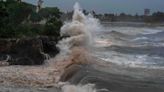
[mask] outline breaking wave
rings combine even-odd
[[[90,14],[86,16],[83,14],[82,10],[77,2],[74,6],[74,12],[73,17],[71,22],[66,22],[61,29],[61,36],[67,36],[67,37],[62,39],[58,44],[57,46],[60,48],[60,52],[56,59],[67,62],[70,61],[72,65],[73,64],[86,64],[90,62],[92,60],[89,60],[90,57],[89,52],[93,46],[94,40],[94,32],[100,30],[100,24],[98,20],[96,19]],[[93,84],[80,85],[74,86],[76,85],[65,85],[62,87],[62,91],[65,92],[97,92]]]
[[[163,61],[164,59],[164,58],[161,58],[164,54],[159,52],[163,47],[155,46],[154,43],[156,44],[157,42],[158,41],[148,42],[148,40],[152,34],[156,34],[161,31],[160,30],[156,30],[159,32],[152,32],[152,29],[150,33],[146,27],[146,29],[142,28],[121,28],[111,28],[110,31],[105,29],[101,26],[99,21],[90,14],[88,15],[84,15],[78,3],[76,3],[74,7],[74,13],[72,19],[72,21],[68,22],[65,23],[61,29],[61,36],[65,37],[59,42],[57,46],[60,48],[60,52],[58,56],[55,58],[59,61],[64,61],[65,63],[70,62],[70,66],[69,64],[68,67],[75,64],[79,65],[86,64],[90,63],[94,61],[92,57],[98,58],[99,61],[100,59],[101,64],[106,64],[106,62],[110,62],[111,63],[110,67],[115,67],[111,64],[115,64],[119,65],[118,70],[119,70],[119,68],[123,66],[132,67],[137,67],[141,68],[142,67],[146,68],[154,66],[159,68],[159,65],[164,65]],[[86,81],[87,82],[82,85],[79,81],[79,84],[75,85],[65,83],[62,87],[62,91],[65,92],[97,92],[99,91],[95,85],[93,85],[97,83],[100,86],[99,82],[102,83],[106,83],[103,85],[109,89],[111,88],[105,84],[110,84],[111,87],[115,88],[115,86],[119,88],[113,89],[114,90],[119,90],[120,86],[116,84],[120,84],[120,82],[116,80],[121,79],[120,74],[121,76],[121,72],[119,75],[115,75],[114,76],[118,76],[118,79],[114,80],[112,84],[111,81],[113,80],[108,78],[108,75],[114,78],[113,75],[107,74],[105,76],[105,72],[100,72],[98,68],[97,70],[99,71],[93,71],[91,68],[91,71],[85,70],[81,70],[83,74],[78,74],[79,72],[78,67],[75,67],[71,69],[67,68],[68,70],[67,72],[65,69],[65,74],[63,74],[63,80],[67,81],[73,77],[74,77],[74,73],[77,73],[74,80],[78,79],[79,78],[84,77],[84,81]],[[130,85],[131,80],[130,77],[127,83],[124,79],[122,83],[128,85],[127,90]],[[149,84],[147,89],[141,88],[141,90],[151,90],[152,87]],[[101,90],[104,87],[100,87],[100,92],[107,92],[110,90]],[[112,73],[118,69],[116,69],[111,69]],[[86,75],[85,77],[85,72],[86,74],[90,73],[91,77]],[[132,88],[134,91],[135,87],[135,83]],[[104,73],[104,76],[103,75],[103,74],[97,74],[100,73]],[[121,68],[119,72],[122,71]],[[106,82],[105,80],[110,80]],[[87,84],[89,83],[94,83],[92,84]],[[117,91],[120,92],[124,92],[122,91]],[[136,80],[135,77],[134,80]],[[123,91],[126,92],[128,91]]]

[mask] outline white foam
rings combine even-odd
[[[95,90],[95,85],[93,84],[88,84],[84,85],[75,85],[77,86],[73,85],[64,85],[62,88],[62,92],[97,92],[96,88]]]
[[[144,40],[148,40],[150,38],[144,37],[138,37],[132,40],[135,40],[133,41]]]
[[[115,63],[115,64],[128,67],[135,67],[150,68],[163,68],[163,66],[160,66],[160,62],[162,65],[163,63],[164,58],[162,58],[158,56],[150,56],[145,54],[145,55],[126,54],[122,54],[117,52],[111,51],[110,52],[106,51],[101,51],[103,52],[99,51],[99,52],[97,51],[95,52],[93,52],[93,56],[97,57],[103,60],[103,61]]]
[[[107,27],[106,30],[107,31],[112,31],[112,30],[123,33],[131,35],[144,34],[152,34],[164,31],[161,29],[154,28],[140,27],[109,27],[111,28]]]
[[[78,3],[77,2],[74,6],[74,12],[73,16],[72,21],[68,22],[65,23],[61,29],[61,35],[66,35],[71,36],[59,42],[57,46],[60,48],[60,53],[62,56],[65,55],[69,55],[71,52],[71,48],[80,46],[81,47],[89,48],[93,46],[93,42],[94,40],[93,36],[94,32],[100,30],[101,28],[100,29],[100,24],[98,20],[96,19],[90,14],[87,16],[84,15],[81,8],[80,7]]]

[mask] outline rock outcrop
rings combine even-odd
[[[38,37],[36,38],[31,38],[13,39],[0,39],[0,63],[1,67],[3,65],[40,65],[44,63],[45,59],[48,59],[50,55],[52,57],[56,55],[59,51],[57,47],[56,46],[57,41],[52,39],[54,38],[52,37]]]

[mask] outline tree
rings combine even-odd
[[[43,35],[52,36],[56,37],[58,39],[60,36],[60,29],[62,25],[62,23],[60,19],[61,14],[62,14],[58,8],[57,7],[53,7],[53,8],[48,7],[46,8],[42,8],[39,12],[39,13],[42,17],[43,19],[47,19],[48,20],[45,25],[43,33],[42,32]]]
[[[8,23],[8,15],[9,15],[6,8],[5,3],[2,1],[0,1],[0,26],[1,24],[0,31],[0,37],[4,37],[2,36],[6,35],[6,27]]]
[[[43,35],[54,36],[57,38],[61,37],[60,36],[60,29],[62,25],[62,22],[56,18],[54,17],[52,18],[48,21],[47,22],[45,25],[45,28],[43,32]]]
[[[50,19],[54,17],[59,18],[60,18],[61,14],[62,14],[58,8],[57,7],[53,7],[53,8],[48,7],[46,8],[42,8],[38,13],[43,17],[41,18]]]
[[[23,3],[18,4],[20,3],[18,3],[14,0],[7,0],[7,1],[2,3],[1,1],[0,4],[2,4],[0,7],[0,26],[1,24],[0,31],[0,37],[3,38],[8,38],[17,37],[21,35],[19,34],[25,34],[27,33],[23,32],[26,28],[26,30],[30,28],[27,28],[27,26],[23,26],[22,23],[25,19],[26,20],[32,9],[30,9],[32,8],[28,6],[30,5]],[[2,6],[3,5],[3,8]],[[29,30],[28,31],[29,33]]]
[[[18,24],[19,25],[20,24],[28,18],[28,17],[32,12],[33,11],[31,7],[23,3],[18,4],[20,3],[10,3],[12,4],[8,4],[7,8],[8,6],[8,10],[10,14],[9,18],[10,16],[10,21],[14,24]]]
[[[153,20],[153,21],[160,22],[164,22],[164,13],[162,12],[156,12],[152,14]]]
[[[139,16],[137,12],[135,15],[135,18],[139,18]]]
[[[30,19],[33,23],[34,21],[34,23],[39,22],[43,19],[41,15],[35,12],[33,12],[32,14],[31,12]]]
[[[120,16],[121,17],[125,17],[127,15],[124,13],[120,13],[119,17]]]
[[[60,20],[61,13],[59,9],[55,7],[56,8],[42,8],[40,12],[38,13],[35,12],[36,6],[27,3],[21,2],[23,3],[19,3],[15,0],[7,0],[6,2],[0,1],[0,26],[1,24],[0,31],[0,37],[3,38],[14,38],[27,36],[29,37],[39,35],[56,36],[54,37],[59,38],[60,34],[59,30],[62,25],[62,23]],[[37,24],[33,22],[39,22],[43,19],[47,19],[48,21],[45,23],[47,24]],[[31,22],[27,21],[29,20],[33,21]]]

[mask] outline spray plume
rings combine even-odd
[[[88,56],[88,54],[91,47],[92,49],[94,40],[93,37],[93,33],[100,30],[100,24],[98,20],[94,18],[91,14],[88,14],[86,17],[83,13],[82,10],[77,2],[74,6],[74,13],[72,19],[72,21],[70,22],[65,23],[61,29],[61,36],[67,36],[69,37],[65,38],[59,42],[57,46],[60,48],[60,54],[58,55],[59,59],[57,61],[71,62],[71,64],[85,64],[91,61],[92,61],[89,54]],[[85,86],[79,85],[76,86],[72,85],[66,85],[62,87],[63,92],[96,92],[96,91],[92,85],[88,84],[89,85],[83,85]]]
[[[90,14],[87,16],[84,15],[81,8],[80,7],[78,3],[77,2],[74,6],[74,13],[72,19],[72,21],[70,22],[65,23],[61,29],[61,35],[63,36],[65,35],[70,37],[66,38],[59,42],[57,46],[60,48],[60,55],[62,55],[64,57],[69,57],[72,52],[73,54],[73,49],[76,48],[81,48],[79,49],[83,48],[87,49],[92,47],[93,41],[93,35],[92,35],[94,31],[100,30],[99,23],[99,21],[97,19],[93,18],[94,17]]]

